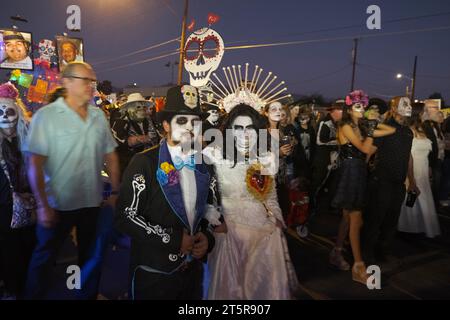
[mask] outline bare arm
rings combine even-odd
[[[37,215],[38,224],[48,228],[53,226],[57,223],[58,217],[53,209],[49,205],[45,191],[44,171],[43,168],[46,161],[48,157],[44,156],[35,154],[29,154],[28,171],[28,179],[35,198],[38,204]]]
[[[138,135],[136,136],[132,136],[128,137],[127,142],[130,147],[132,147],[140,144],[147,143],[151,140],[150,139],[147,135]]]
[[[120,174],[119,163],[117,153],[114,151],[105,155],[106,170],[110,179],[111,186],[113,192],[118,192],[120,185]],[[109,205],[114,206],[117,199],[117,194],[115,194],[110,197],[111,204]]]
[[[339,129],[343,131],[342,132],[343,136],[353,145],[362,152],[366,154],[370,153],[372,149],[371,150],[373,143],[373,138],[369,137],[368,137],[363,141],[360,140],[360,139],[355,133],[350,125],[346,124]]]
[[[414,175],[414,164],[412,155],[410,155],[410,157],[408,167],[408,182],[409,180],[408,192],[412,191],[416,193],[418,196],[420,193],[420,191],[417,186],[416,183]]]
[[[394,134],[396,130],[395,128],[381,123],[379,124],[378,124],[377,128],[374,132],[373,136],[376,138],[382,137]]]
[[[29,154],[28,172],[27,170],[28,175],[28,179],[34,195],[36,200],[39,207],[49,207],[45,191],[44,172],[43,168],[46,161],[48,157],[35,154]]]

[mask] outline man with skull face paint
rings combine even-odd
[[[402,204],[405,198],[405,181],[407,177],[409,182],[408,191],[420,193],[414,180],[413,163],[411,152],[413,133],[409,127],[408,120],[411,116],[412,109],[409,97],[396,97],[391,100],[390,107],[391,116],[384,123],[397,129],[395,134],[375,140],[374,145],[377,149],[375,156],[374,168],[369,179],[368,194],[370,195],[367,207],[364,213],[363,246],[363,253],[368,263],[379,262],[386,262],[390,249],[391,242],[396,232]]]
[[[147,109],[155,107],[152,103],[144,98],[140,93],[133,93],[128,96],[127,102],[121,107],[120,111],[122,115],[121,118],[113,119],[111,127],[113,135],[119,145],[118,150],[121,173],[123,174],[126,167],[134,154],[138,153],[159,143],[160,138],[155,125],[150,117],[147,116]]]
[[[204,218],[209,194],[212,172],[212,167],[196,159],[200,154],[195,153],[193,147],[200,136],[200,124],[205,115],[201,113],[197,91],[193,86],[175,86],[168,91],[166,107],[158,114],[167,136],[159,145],[135,155],[124,173],[116,218],[116,225],[119,230],[131,237],[131,266],[130,270],[131,296],[135,299],[202,299],[202,284],[203,266],[201,261],[214,245],[214,239],[207,229],[208,223]]]

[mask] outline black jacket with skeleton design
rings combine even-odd
[[[204,217],[208,201],[213,201],[216,197],[211,194],[215,188],[211,177],[214,176],[213,167],[203,163],[196,165],[195,172],[197,187],[196,216],[193,228],[189,224],[184,207],[181,189],[179,184],[171,186],[163,182],[158,175],[158,171],[163,163],[173,164],[167,147],[167,143],[163,140],[161,144],[134,156],[124,174],[117,206],[115,220],[115,225],[118,230],[130,236],[132,241],[131,248],[131,273],[139,266],[146,266],[164,272],[170,272],[174,270],[187,258],[180,254],[180,250],[184,228],[194,234],[199,231],[204,233],[208,239],[208,253],[212,250],[214,243],[214,236],[207,230],[208,222]]]

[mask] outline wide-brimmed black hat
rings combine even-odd
[[[161,122],[175,115],[195,115],[199,116],[202,120],[207,118],[209,114],[201,111],[199,94],[197,88],[190,85],[183,85],[170,88],[167,92],[166,101],[164,109],[157,114]]]

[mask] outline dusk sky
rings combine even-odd
[[[348,0],[343,1],[327,0],[304,1],[300,0],[190,0],[188,21],[196,19],[196,29],[207,25],[207,16],[210,11],[220,16],[220,21],[212,27],[220,33],[225,42],[225,46],[325,39],[321,41],[285,46],[234,50],[226,51],[221,66],[248,63],[260,65],[265,70],[274,72],[280,80],[285,80],[290,93],[301,94],[320,93],[329,98],[344,96],[350,89],[353,38],[362,35],[379,35],[375,37],[364,38],[359,41],[356,87],[364,90],[371,96],[377,95],[384,98],[405,93],[405,88],[409,83],[408,79],[397,80],[394,75],[401,73],[412,76],[414,56],[418,55],[416,97],[425,98],[433,92],[440,92],[450,102],[450,0],[389,0],[382,1]],[[164,64],[178,60],[177,55],[145,63],[119,68],[128,64],[163,55],[179,48],[176,42],[124,58],[116,59],[121,56],[180,36],[184,0],[42,0],[36,1],[17,0],[1,2],[0,27],[11,27],[9,16],[18,14],[28,19],[28,23],[17,23],[20,30],[33,32],[34,43],[44,38],[53,39],[55,35],[64,32],[67,18],[66,9],[71,3],[81,6],[81,32],[68,34],[84,39],[86,61],[93,65],[99,80],[111,80],[115,87],[122,87],[135,82],[140,86],[154,86],[166,84],[171,81],[171,69]],[[381,7],[381,30],[368,30],[366,26],[367,15],[366,10],[371,3]],[[440,31],[414,32],[410,30],[444,28]],[[407,33],[381,36],[392,32]],[[331,40],[339,37],[349,37],[343,40]],[[183,80],[189,81],[186,72]]]

